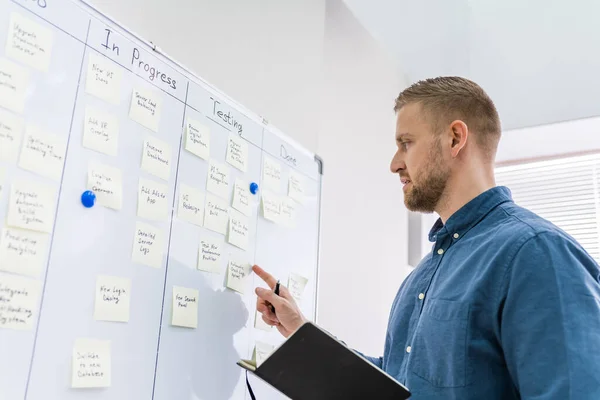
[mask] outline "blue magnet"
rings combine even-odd
[[[84,207],[89,208],[93,207],[95,203],[96,197],[96,196],[92,191],[88,190],[84,192],[83,193],[81,197],[81,201]]]
[[[258,190],[258,184],[254,182],[253,181],[250,185],[250,190],[252,194],[256,194]]]

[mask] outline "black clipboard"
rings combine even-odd
[[[408,389],[382,370],[314,324],[307,322],[298,329],[259,366],[253,360],[241,360],[236,363],[293,400],[302,400],[363,399],[375,398],[379,400],[399,400],[408,399],[411,395]]]

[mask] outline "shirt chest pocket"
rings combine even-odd
[[[425,303],[411,347],[410,362],[412,372],[429,382],[436,387],[460,387],[468,385],[467,364],[469,303],[434,299],[430,299]]]

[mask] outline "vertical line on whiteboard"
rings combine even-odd
[[[186,92],[184,104],[184,108],[182,122],[182,129],[180,139],[179,150],[177,160],[176,170],[173,194],[173,199],[171,213],[171,217],[168,242],[163,289],[163,293],[158,336],[153,382],[152,395],[152,399],[154,399],[158,364],[160,345],[163,321],[165,300],[166,293],[168,272],[170,251],[173,226],[173,221],[175,217],[175,206],[177,199],[176,195],[179,172],[179,167],[182,150],[182,146],[184,134],[183,130],[185,127],[185,120],[189,87],[189,80],[186,86]]]
[[[33,364],[39,331],[39,327],[41,319],[44,298],[50,263],[57,220],[58,220],[58,211],[60,207],[60,202],[62,189],[69,151],[70,139],[72,133],[74,117],[80,88],[82,75],[87,48],[84,44],[83,49],[78,82],[76,89],[70,124],[65,153],[65,157],[62,170],[59,189],[57,195],[57,199],[52,230],[52,234],[49,243],[49,247],[48,258],[46,262],[46,270],[44,276],[43,285],[40,299],[34,339],[32,348],[28,374],[26,383],[24,399],[27,398],[28,392],[33,366]],[[91,20],[89,19],[85,42],[87,43],[91,24]]]
[[[263,174],[264,154],[263,148],[264,140],[264,134],[265,130],[263,126],[261,137],[260,154],[260,164],[258,181],[259,185],[258,196],[258,203],[254,235],[254,249],[253,264],[256,264],[256,258],[258,246],[258,237],[257,237],[259,221],[260,221],[261,205],[262,181]],[[254,327],[257,315],[255,302],[254,305],[254,310],[249,314],[254,316],[254,323],[249,327],[248,334],[248,343],[247,354],[249,358],[252,351],[252,342],[250,339],[254,337]],[[256,275],[252,274],[253,287],[257,287],[256,279]],[[247,399],[249,394],[248,390],[246,387],[244,399]],[[254,296],[255,300],[256,302],[256,296]]]

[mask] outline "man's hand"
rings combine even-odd
[[[258,266],[254,265],[252,270],[272,289],[256,288],[256,293],[258,297],[257,304],[257,310],[262,314],[262,318],[268,325],[276,327],[283,336],[287,338],[296,330],[307,321],[301,312],[287,288],[280,284],[279,296],[272,292],[277,282],[275,278]],[[275,309],[276,313],[271,312],[271,304]]]

